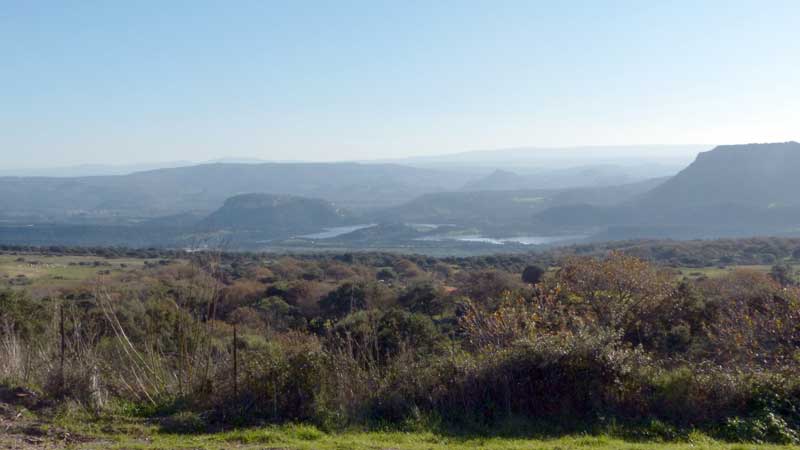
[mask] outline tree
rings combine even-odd
[[[709,282],[709,287],[718,297],[717,305],[718,311],[709,327],[713,358],[721,363],[730,364],[734,363],[741,367],[752,365],[775,367],[797,363],[797,349],[800,342],[800,290],[795,287],[782,287],[768,275],[752,270],[739,269],[726,276]]]
[[[376,274],[376,278],[377,280],[386,282],[396,280],[397,278],[397,273],[393,269],[389,267],[385,267],[378,270]]]
[[[544,269],[536,265],[528,265],[524,270],[522,274],[522,279],[525,283],[534,284],[538,283],[541,279],[545,272]]]
[[[412,312],[430,315],[435,315],[441,313],[443,307],[439,293],[431,283],[424,283],[415,285],[409,288],[400,295],[397,302],[404,308]]]
[[[412,349],[417,352],[428,352],[434,345],[436,340],[440,337],[432,320],[428,316],[392,309],[384,314],[378,322],[377,331],[378,345],[382,356],[387,357],[398,353],[405,348]]]
[[[481,270],[483,271],[461,273],[458,280],[460,293],[478,302],[484,302],[492,300],[496,301],[506,292],[515,292],[523,287],[519,279],[506,272],[495,270]]]
[[[607,258],[601,260],[592,258],[569,258],[556,275],[554,282],[559,288],[564,299],[575,306],[584,308],[589,318],[593,319],[597,326],[623,330],[627,333],[639,333],[643,318],[662,303],[669,300],[673,289],[673,280],[670,274],[653,266],[643,260],[617,252],[611,252]]]
[[[770,272],[770,276],[777,282],[782,286],[789,286],[795,284],[794,274],[794,270],[792,266],[786,263],[778,263],[780,264],[773,265]]]
[[[367,296],[363,285],[348,282],[343,284],[320,300],[319,305],[322,311],[327,317],[340,318],[359,310],[367,309]]]

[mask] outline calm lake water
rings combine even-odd
[[[297,236],[298,238],[311,239],[327,239],[336,237],[355,231],[362,229],[368,228],[376,225],[377,224],[362,224],[358,225],[346,226],[340,227],[336,227],[328,228],[321,232]]]
[[[513,243],[527,245],[541,245],[572,241],[577,241],[588,237],[584,235],[539,236],[522,236],[503,238],[491,238],[478,235],[469,235],[467,236],[433,236],[422,238],[422,240],[431,240],[435,241],[450,240],[455,240],[465,242],[473,242],[486,243],[498,245],[502,245],[508,243]]]

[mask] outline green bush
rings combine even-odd
[[[623,344],[617,332],[603,332],[595,334],[580,333],[573,335],[543,336],[520,342],[505,352],[486,355],[476,360],[476,364],[467,367],[467,372],[442,395],[449,397],[445,403],[451,407],[441,410],[442,415],[450,416],[457,411],[465,418],[479,422],[493,422],[505,417],[520,415],[535,418],[588,420],[604,414],[624,411],[639,398],[641,384],[637,379],[639,369],[647,365],[648,360],[642,351]]]
[[[800,433],[796,430],[791,428],[784,418],[772,412],[766,412],[743,419],[739,417],[728,418],[720,430],[719,436],[727,440],[739,442],[771,443],[786,444],[796,444],[800,443]]]

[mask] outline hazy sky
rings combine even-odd
[[[211,159],[225,156],[319,160],[381,158],[517,146],[564,146],[586,144],[696,143],[705,144],[800,140],[800,1],[670,1],[588,2],[534,1],[282,1],[0,1],[0,163],[5,167]]]

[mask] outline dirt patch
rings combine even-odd
[[[36,449],[58,449],[77,444],[92,442],[93,438],[72,433],[67,430],[44,423],[22,404],[12,404],[0,402],[0,449],[17,449],[21,450]],[[5,399],[13,399],[20,403],[29,403],[36,405],[36,401],[24,400],[19,400],[26,397],[10,396],[5,395]]]

